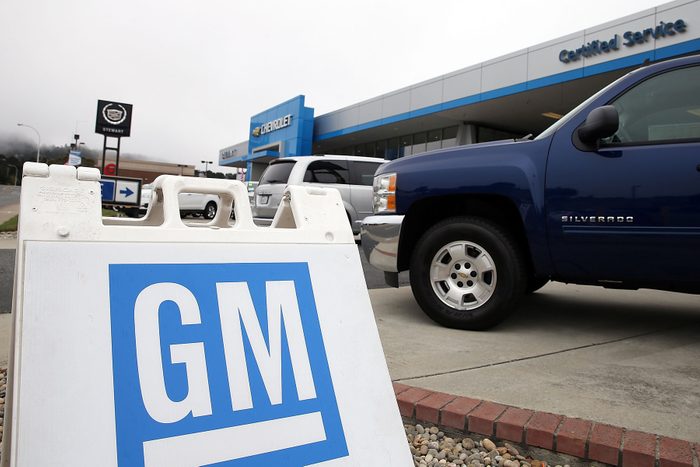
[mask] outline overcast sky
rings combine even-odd
[[[306,105],[314,108],[317,116],[396,89],[661,4],[659,0],[563,0],[541,1],[492,0],[398,1],[366,0],[339,1],[271,0],[246,1],[230,0],[118,0],[0,0],[0,138],[15,136],[34,141],[33,131],[15,126],[19,121],[36,127],[44,144],[68,144],[76,130],[89,147],[102,148],[102,137],[94,132],[97,99],[112,100],[134,104],[131,138],[122,139],[122,151],[141,154],[145,158],[176,163],[198,164],[201,159],[218,161],[218,149],[246,140],[251,116],[299,94],[306,94]]]

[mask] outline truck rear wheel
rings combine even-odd
[[[491,327],[503,320],[514,307],[524,292],[527,282],[522,255],[513,239],[497,225],[485,219],[473,217],[454,217],[441,222],[430,229],[420,238],[412,255],[410,266],[410,279],[413,294],[423,311],[433,320],[445,326],[462,329],[481,330]]]

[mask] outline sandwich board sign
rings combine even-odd
[[[408,466],[412,463],[361,270],[359,257],[338,191],[290,186],[270,228],[254,226],[245,186],[240,181],[161,176],[154,183],[154,201],[144,219],[101,218],[100,173],[94,169],[26,163],[21,196],[13,332],[2,460],[2,466],[271,466]],[[181,191],[219,194],[221,207],[213,221],[192,228],[181,221],[176,197]],[[235,223],[229,221],[233,204]]]

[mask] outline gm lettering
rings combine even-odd
[[[301,466],[348,455],[330,374],[307,267],[305,263],[277,264],[169,265],[110,265],[110,278],[118,463],[124,465],[192,467],[206,465],[282,465]]]

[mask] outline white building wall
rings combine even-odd
[[[408,113],[442,104],[459,104],[458,100],[468,98],[478,100],[489,97],[481,94],[515,85],[537,86],[542,84],[533,81],[541,78],[562,79],[574,79],[597,71],[591,67],[645,52],[654,51],[700,38],[700,0],[678,0],[559,38],[405,88],[315,118],[315,137],[338,132],[350,132],[362,126],[382,125],[382,120],[408,117]],[[668,36],[629,47],[624,45],[623,35],[625,31],[642,31],[647,28],[654,28],[660,21],[673,22],[682,18],[688,26],[686,32]],[[608,41],[617,34],[620,38],[619,49],[564,64],[558,59],[562,49],[575,50],[593,40]],[[560,73],[568,73],[565,77],[559,78]]]

